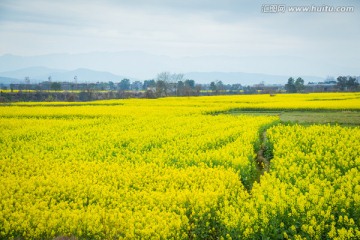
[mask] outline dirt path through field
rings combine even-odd
[[[256,160],[257,164],[257,168],[259,172],[259,175],[257,181],[258,183],[260,180],[260,176],[269,171],[270,164],[269,159],[266,158],[265,153],[267,149],[266,148],[266,144],[265,144],[267,140],[266,133],[266,129],[265,131],[261,133],[260,144],[260,148],[257,152]]]

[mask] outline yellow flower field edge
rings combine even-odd
[[[218,112],[235,109],[256,110],[302,110],[306,111],[315,110],[343,110],[360,111],[360,93],[311,93],[309,94],[286,94],[268,95],[266,94],[252,95],[218,96],[194,97],[173,97],[154,99],[133,99],[111,100],[105,100],[85,102],[17,102],[0,104],[0,106],[27,106],[31,107],[42,106],[46,107],[59,106],[102,106],[120,105],[157,106],[190,107],[199,107],[204,109],[205,111]]]

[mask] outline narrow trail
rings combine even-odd
[[[256,159],[255,159],[257,164],[258,176],[256,180],[258,182],[260,182],[260,178],[264,173],[269,171],[270,165],[270,159],[267,158],[266,153],[266,152],[270,150],[268,148],[267,150],[266,141],[267,143],[266,130],[262,132],[260,138],[260,147],[257,153]]]

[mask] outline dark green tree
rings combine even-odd
[[[216,81],[216,84],[217,92],[220,91],[224,91],[225,89],[225,87],[222,81],[220,80],[221,81]]]
[[[337,85],[341,91],[347,90],[348,84],[347,77],[343,76],[339,76],[337,79]]]
[[[347,84],[349,89],[350,90],[354,91],[358,88],[359,84],[356,79],[355,77],[349,77],[348,80]]]
[[[188,87],[192,89],[196,88],[195,87],[195,81],[190,79],[185,80],[185,83],[184,83],[186,87]]]
[[[285,84],[285,88],[288,93],[296,93],[296,89],[295,82],[294,78],[290,77],[288,80],[287,84]]]
[[[143,90],[148,90],[146,89],[151,88],[156,87],[156,83],[155,80],[151,79],[152,80],[145,80],[143,84]]]
[[[166,81],[162,80],[157,80],[156,83],[156,95],[159,97],[167,96],[167,89],[168,83]]]
[[[214,93],[217,89],[217,87],[215,83],[215,82],[211,82],[210,85],[210,91],[211,89]]]
[[[131,89],[130,88],[130,80],[128,79],[122,79],[120,83],[118,85],[120,90],[124,90],[123,91]]]
[[[115,90],[116,88],[114,82],[110,81],[109,80],[108,85],[110,90]]]
[[[51,83],[51,87],[50,85],[51,90],[56,91],[60,91],[61,89],[61,84],[58,82],[55,82]]]
[[[195,82],[196,81],[192,80],[187,79],[186,81],[185,79],[183,90],[183,95],[190,96],[194,94],[195,90]]]
[[[304,84],[304,80],[300,77],[298,78],[297,78],[295,82],[295,86],[296,92],[303,92],[303,91],[305,88]]]
[[[183,81],[178,81],[177,86],[177,95],[180,96],[184,96],[185,94],[185,85]]]

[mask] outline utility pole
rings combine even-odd
[[[25,78],[26,89],[27,87],[28,92],[30,92],[30,79],[27,75]]]
[[[77,76],[75,74],[74,79],[74,85],[76,89],[77,87]]]
[[[48,91],[50,92],[52,80],[52,78],[50,75],[48,78],[48,86],[49,84]]]

